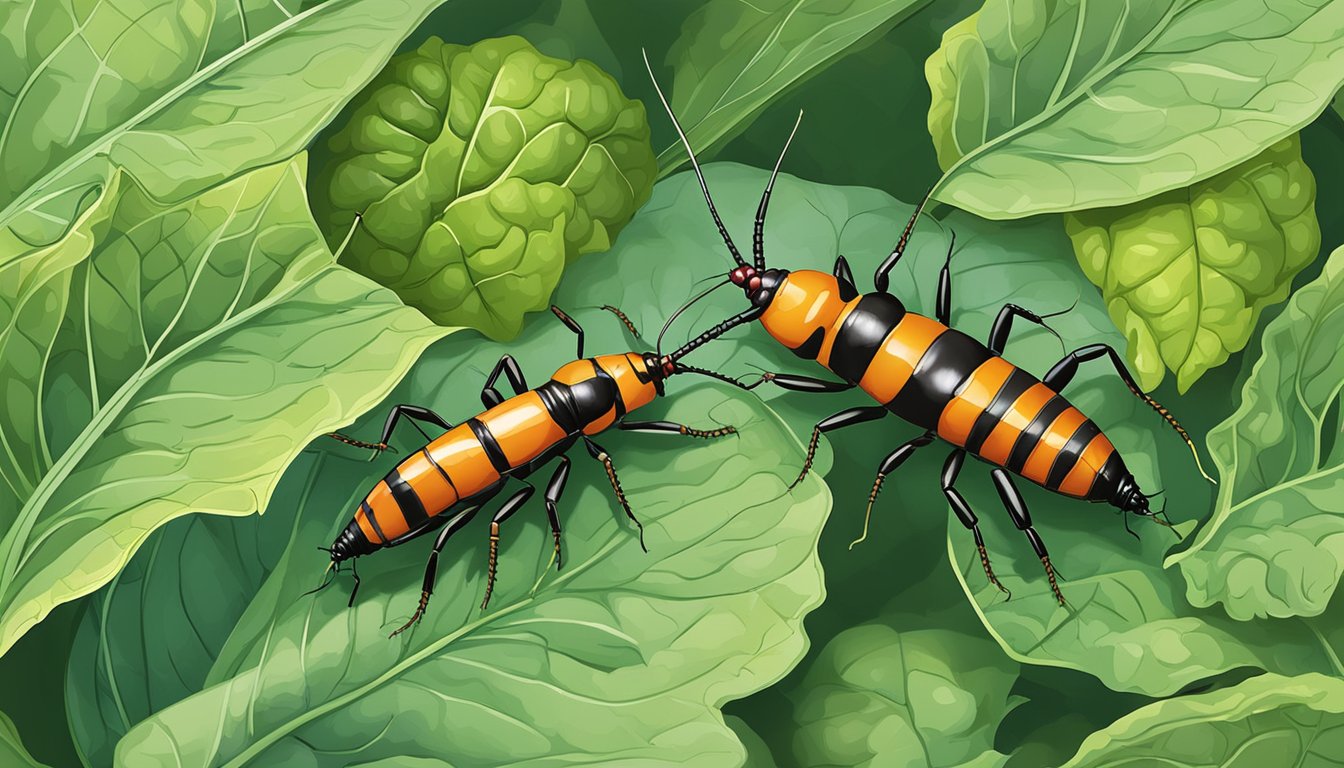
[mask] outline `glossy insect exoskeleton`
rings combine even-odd
[[[1090,344],[1068,353],[1040,379],[1001,357],[1015,318],[1048,327],[1043,316],[1011,303],[1002,308],[985,343],[951,327],[950,251],[941,271],[934,318],[909,311],[899,299],[887,291],[890,272],[899,261],[924,204],[917,208],[890,255],[875,269],[875,292],[860,294],[844,257],[838,257],[832,273],[767,268],[762,238],[766,213],[779,166],[778,161],[760,202],[754,223],[753,264],[746,263],[721,221],[694,153],[660,89],[658,93],[687,151],[717,228],[735,264],[724,282],[741,287],[751,308],[715,326],[706,336],[717,337],[730,328],[756,320],[783,346],[835,373],[840,382],[769,372],[750,387],[768,380],[788,390],[833,393],[859,387],[879,404],[845,409],[815,425],[799,481],[811,467],[820,434],[893,414],[925,431],[897,447],[881,461],[870,495],[861,542],[867,535],[868,518],[885,478],[919,449],[938,438],[953,446],[942,469],[941,488],[960,522],[972,532],[987,579],[1001,590],[1007,591],[994,575],[975,514],[954,485],[968,453],[991,465],[993,482],[1016,527],[1023,531],[1044,568],[1056,600],[1064,603],[1050,558],[1012,476],[1021,476],[1055,493],[1100,503],[1165,524],[1102,429],[1060,394],[1085,361],[1108,360],[1132,393],[1160,413],[1195,453],[1189,435],[1166,410],[1140,389],[1114,349],[1105,344]]]
[[[544,504],[555,543],[556,565],[562,566],[559,504],[570,470],[569,448],[581,441],[590,456],[602,464],[616,499],[643,539],[643,530],[630,508],[609,454],[591,437],[611,427],[710,438],[735,433],[733,426],[702,430],[666,421],[632,421],[627,414],[663,395],[665,378],[684,372],[724,379],[720,374],[680,363],[680,358],[709,339],[703,337],[668,354],[631,352],[584,358],[582,327],[554,305],[551,309],[578,336],[576,359],[560,367],[544,384],[530,390],[518,363],[509,355],[502,356],[487,379],[480,395],[487,410],[455,426],[429,409],[413,405],[396,405],[388,415],[378,443],[366,443],[334,432],[331,436],[358,447],[386,451],[398,421],[403,417],[447,430],[410,454],[373,487],[330,548],[330,572],[342,562],[408,541],[439,528],[426,566],[421,599],[413,617],[393,633],[394,637],[421,619],[433,589],[438,555],[450,537],[469,523],[479,510],[499,493],[511,479],[524,485],[505,499],[491,520],[487,579],[482,609],[488,604],[494,586],[501,527],[536,491],[524,478],[551,462],[556,465],[544,490]],[[494,387],[502,374],[515,394],[507,399]],[[603,307],[617,314],[633,334],[636,330],[624,314],[612,307]]]

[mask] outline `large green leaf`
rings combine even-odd
[[[87,18],[69,13],[67,0],[10,0],[1,19],[0,91],[18,95],[16,102],[0,95],[0,112],[7,138],[0,146],[0,160],[7,170],[0,221],[33,242],[55,241],[67,227],[78,202],[93,187],[107,184],[116,167],[127,169],[156,199],[182,199],[247,170],[284,160],[299,152],[354,93],[378,72],[400,42],[442,0],[333,0],[271,29],[207,65],[200,30],[209,29],[215,4],[200,0],[176,3],[159,0],[114,0],[91,4]],[[25,24],[28,5],[37,14],[53,14],[51,21]],[[52,121],[73,120],[69,127]]]
[[[6,714],[0,711],[0,764],[10,768],[47,768],[44,764],[38,762],[26,750],[13,723]]]
[[[1002,655],[992,641],[948,630],[921,630],[899,632],[879,623],[850,628],[831,641],[811,668],[796,701],[794,717],[798,727],[794,740],[796,758],[801,766],[899,765],[923,768],[962,766],[1001,767],[1007,757],[993,750],[993,739],[1001,719],[1013,707],[1008,693],[1016,678],[1017,664]]]
[[[1302,158],[1297,135],[1282,140],[1248,162],[1184,189],[1167,192],[1135,204],[1071,214],[1064,220],[1084,272],[1101,289],[1112,318],[1128,339],[1127,355],[1142,387],[1149,392],[1162,382],[1165,367],[1175,372],[1182,393],[1207,370],[1220,365],[1246,344],[1262,310],[1285,299],[1294,276],[1317,255],[1321,235],[1315,212],[1315,180]]]
[[[1179,563],[1187,584],[1187,599],[1205,607],[1219,601],[1233,619],[1319,615],[1335,593],[1344,565],[1344,440],[1339,440],[1339,407],[1344,372],[1344,248],[1332,253],[1321,275],[1295,293],[1284,312],[1268,324],[1262,337],[1262,351],[1243,387],[1240,407],[1209,435],[1208,444],[1222,480],[1213,516],[1191,548],[1170,558],[1169,564]]]
[[[680,38],[666,56],[674,64],[675,76],[669,101],[698,153],[732,138],[764,106],[786,89],[799,83],[842,56],[863,39],[907,18],[930,0],[770,0],[750,3],[734,0],[712,0],[687,18]],[[660,177],[671,173],[687,160],[679,143],[674,143],[658,154]]]
[[[995,0],[946,32],[942,47],[927,61],[926,72],[934,97],[927,122],[945,173],[933,193],[936,198],[988,218],[999,219],[1130,203],[1201,180],[1249,159],[1304,126],[1323,111],[1344,78],[1337,60],[1344,51],[1344,3],[1332,0],[1269,4],[1258,0],[1124,0],[1088,3],[1081,0],[1029,0],[1009,4]]]
[[[1230,688],[1158,702],[1142,708],[1088,738],[1064,768],[1112,768],[1145,765],[1180,766],[1225,766],[1229,768],[1258,768],[1262,766],[1299,766],[1309,768],[1344,765],[1344,680],[1317,674],[1288,677],[1266,673]]]
[[[486,525],[471,526],[448,545],[439,563],[438,587],[425,620],[406,636],[386,637],[416,606],[427,541],[368,557],[360,568],[363,586],[354,609],[346,608],[347,581],[312,598],[295,599],[321,576],[324,555],[314,549],[344,526],[355,500],[386,470],[338,457],[313,485],[319,492],[295,505],[304,533],[284,554],[285,569],[262,589],[284,596],[244,615],[220,655],[238,672],[134,726],[117,747],[118,764],[137,765],[175,759],[186,765],[402,763],[419,757],[461,764],[684,762],[699,765],[739,765],[745,752],[715,708],[776,680],[803,655],[802,616],[821,600],[821,577],[814,546],[828,507],[828,493],[818,480],[784,493],[801,447],[760,402],[719,383],[678,391],[667,416],[686,423],[733,423],[739,436],[702,444],[673,436],[603,435],[600,442],[615,456],[624,488],[646,529],[648,554],[615,506],[601,466],[579,453],[561,506],[566,564],[559,574],[549,572],[550,535],[539,515],[504,525],[500,578],[488,613],[479,610],[486,558]],[[453,339],[426,355],[406,389],[454,420],[471,413],[484,363],[500,349]],[[560,362],[574,337],[557,323],[548,323],[511,348],[534,379],[541,359]],[[592,330],[603,315],[590,309],[575,316]]]
[[[0,419],[0,476],[0,654],[58,604],[87,594],[111,579],[155,527],[193,511],[245,516],[264,505],[280,472],[312,435],[343,423],[378,400],[432,340],[445,333],[382,289],[336,265],[314,227],[303,194],[303,160],[255,170],[181,204],[160,204],[126,174],[113,176],[107,188],[62,241],[0,262],[0,378],[9,396]]]
[[[317,219],[332,244],[342,240],[356,214],[364,214],[364,225],[351,241],[342,262],[396,291],[402,298],[441,324],[473,326],[495,339],[516,336],[526,312],[544,309],[566,263],[583,253],[605,250],[649,194],[655,170],[642,103],[626,99],[613,79],[586,61],[570,62],[545,57],[520,37],[489,39],[468,47],[447,44],[435,37],[399,57],[355,99],[344,123],[321,143],[314,160],[325,170],[314,181],[311,194]]]
[[[214,19],[210,27],[210,36],[207,46],[207,58],[212,59],[229,52],[263,34],[272,28],[287,21],[302,10],[300,0],[215,0]]]

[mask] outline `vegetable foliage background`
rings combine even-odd
[[[692,3],[501,0],[0,0],[0,21],[0,645],[0,765],[656,764],[787,766],[1344,765],[1344,494],[1340,402],[1344,379],[1344,123],[1336,94],[1344,80],[1344,0],[1167,0],[708,0]],[[534,386],[572,354],[573,336],[542,309],[554,301],[584,324],[588,354],[652,348],[657,329],[702,281],[730,264],[642,63],[645,50],[702,160],[719,209],[740,244],[797,110],[806,112],[776,188],[764,237],[771,266],[827,270],[844,253],[864,289],[924,193],[934,196],[892,285],[910,308],[927,313],[953,232],[953,323],[981,338],[1004,302],[1055,313],[1054,330],[1016,329],[1006,357],[1040,376],[1067,349],[1102,340],[1124,349],[1131,369],[1196,437],[1212,487],[1175,436],[1106,369],[1085,367],[1068,396],[1106,430],[1145,489],[1160,488],[1182,541],[1153,524],[1128,535],[1114,511],[1027,489],[1034,520],[1060,569],[1067,608],[1056,606],[1028,546],[973,463],[961,480],[1012,600],[985,583],[973,542],[949,514],[937,479],[944,452],[925,449],[888,480],[867,541],[852,549],[878,460],[916,430],[889,418],[825,441],[813,477],[788,493],[813,422],[864,399],[673,379],[652,417],[740,430],[710,443],[646,434],[603,435],[649,537],[646,555],[611,500],[600,468],[578,455],[562,509],[567,563],[557,574],[539,502],[510,524],[491,610],[480,612],[487,530],[473,525],[448,544],[427,621],[389,641],[416,602],[428,540],[367,557],[359,600],[347,609],[348,580],[311,598],[333,537],[389,463],[319,436],[336,429],[371,440],[392,403],[425,404],[455,423],[477,412],[484,375],[504,351],[517,357]],[[764,369],[816,375],[756,327],[709,344],[689,361],[737,375]],[[678,341],[743,308],[726,290],[696,305],[670,334]],[[600,304],[621,306],[642,335],[627,332]]]

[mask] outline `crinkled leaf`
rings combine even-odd
[[[1127,715],[1109,727],[1088,737],[1064,768],[1114,768],[1137,765],[1258,767],[1263,766],[1300,766],[1310,768],[1344,765],[1344,681],[1318,674],[1289,677],[1266,673],[1230,688],[1156,702]]]
[[[13,723],[5,713],[0,712],[0,764],[10,768],[47,768],[44,764],[40,763],[31,756],[23,745],[16,728]]]
[[[1340,440],[1338,412],[1344,377],[1344,249],[1334,251],[1320,276],[1294,293],[1284,312],[1268,324],[1262,337],[1262,351],[1243,387],[1240,407],[1208,436],[1208,445],[1222,481],[1213,516],[1191,547],[1168,560],[1179,564],[1187,583],[1187,599],[1204,607],[1219,601],[1232,618],[1315,616],[1326,609],[1344,570],[1344,440]]]
[[[1183,190],[1174,190],[1134,204],[1070,214],[1064,221],[1086,276],[1102,290],[1111,318],[1127,337],[1127,355],[1144,390],[1155,390],[1170,367],[1183,393],[1206,371],[1221,364],[1246,344],[1262,310],[1285,299],[1294,276],[1315,257],[1321,241],[1315,210],[1315,180],[1302,158],[1297,135],[1282,140],[1251,160]]]
[[[284,160],[301,151],[351,96],[374,76],[404,37],[442,0],[331,0],[266,32],[209,64],[200,31],[210,29],[214,4],[201,0],[105,0],[72,17],[65,1],[12,0],[0,25],[0,95],[0,110],[6,138],[0,145],[0,159],[9,171],[0,194],[0,224],[18,230],[31,243],[58,240],[88,189],[107,184],[116,167],[125,168],[157,199],[180,200],[252,168]],[[24,24],[26,5],[44,21]]]
[[[1323,111],[1344,79],[1338,58],[1344,51],[1344,3],[1324,0],[1272,4],[1257,0],[1121,0],[1089,3],[1078,0],[1028,0],[1012,3],[992,2],[946,32],[941,48],[928,60],[925,71],[934,95],[927,122],[945,172],[933,196],[986,218],[1001,219],[1130,203],[1204,179],[1249,159],[1303,127]]]
[[[332,243],[341,240],[357,212],[364,216],[364,225],[351,241],[342,262],[388,286],[439,323],[474,326],[495,339],[516,335],[526,312],[545,308],[567,262],[582,253],[605,250],[649,194],[655,170],[643,105],[625,98],[612,78],[587,61],[567,62],[541,55],[524,39],[508,36],[463,47],[434,38],[398,57],[355,99],[344,123],[321,144],[317,157],[325,171],[314,182],[311,194],[317,219]]]
[[[800,766],[846,766],[891,765],[934,768],[970,765],[985,768],[1002,766],[1007,757],[993,750],[994,735],[1003,716],[1011,709],[1009,691],[1017,677],[1017,664],[1003,656],[990,640],[946,630],[896,631],[884,625],[870,624],[847,629],[832,640],[811,667],[799,693],[795,694],[795,755]]]
[[[667,55],[676,66],[670,103],[698,153],[727,140],[745,127],[749,119],[787,88],[799,83],[844,55],[863,39],[908,17],[930,0],[769,0],[748,3],[738,0],[712,0],[686,19],[680,38]],[[679,142],[664,149],[659,155],[660,176],[670,173],[687,161]]]
[[[777,768],[777,764],[764,740],[742,718],[734,716],[724,716],[725,723],[734,733],[742,743],[746,753],[746,759],[740,768]]]
[[[347,579],[314,597],[297,599],[323,572],[323,554],[314,549],[344,526],[354,503],[386,469],[338,457],[314,486],[321,492],[295,506],[321,537],[302,537],[287,550],[279,600],[268,615],[245,616],[229,642],[242,660],[236,675],[153,716],[130,731],[116,748],[119,765],[147,764],[175,758],[188,765],[292,764],[338,765],[431,758],[456,764],[667,763],[738,766],[745,753],[716,707],[776,681],[804,652],[801,617],[821,600],[821,575],[814,550],[830,497],[816,479],[785,494],[801,446],[760,402],[723,385],[672,381],[678,391],[667,417],[688,423],[731,423],[741,430],[737,437],[705,443],[664,435],[603,435],[633,507],[646,526],[648,554],[615,505],[600,465],[578,453],[561,507],[566,565],[557,575],[547,567],[552,542],[539,508],[503,526],[500,577],[488,613],[479,608],[485,573],[487,526],[474,524],[449,543],[439,561],[438,586],[424,621],[406,636],[387,638],[417,604],[428,539],[366,558],[359,568],[363,586],[353,609],[346,606]],[[452,420],[470,414],[484,363],[500,349],[451,340],[425,357],[409,386]],[[550,322],[511,348],[534,380],[540,371],[532,361],[568,358],[573,335]],[[594,328],[601,313],[590,310],[577,318]]]
[[[311,220],[303,195],[303,159],[257,170],[178,205],[159,203],[127,176],[118,174],[63,241],[0,262],[0,377],[9,395],[0,423],[5,454],[0,460],[0,654],[59,603],[87,594],[111,579],[155,527],[193,511],[245,516],[264,505],[280,472],[312,435],[340,424],[378,400],[432,340],[445,333],[383,289],[335,265]]]

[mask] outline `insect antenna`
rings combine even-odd
[[[330,561],[323,573],[323,582],[317,587],[301,594],[300,597],[311,595],[321,591],[330,585],[334,579],[335,573],[334,571],[335,561]],[[318,548],[329,552],[331,550],[320,547]]]
[[[646,50],[641,49],[647,70],[659,99],[667,112],[686,151],[715,223],[724,242],[737,265],[747,266],[721,219],[712,198],[698,161],[686,135],[657,81],[648,58]]]
[[[781,165],[801,122],[804,111],[800,110],[794,126],[777,160],[759,205],[754,225],[753,238],[753,255],[754,265],[757,270],[763,272],[766,267],[764,255],[763,234],[764,223],[768,206],[775,182]]]
[[[718,283],[695,297],[677,309],[668,319],[660,331],[657,338],[655,348],[655,353],[658,359],[662,359],[661,350],[661,343],[665,334],[677,318],[694,304],[719,288],[731,283],[730,279],[723,279]]]

